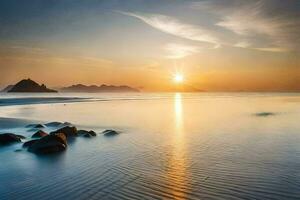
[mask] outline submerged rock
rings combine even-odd
[[[102,132],[104,135],[105,136],[114,136],[119,134],[120,133],[114,130],[106,130]]]
[[[255,116],[261,117],[265,117],[275,115],[275,113],[271,112],[258,112],[260,113],[256,113]]]
[[[35,129],[40,128],[45,128],[45,126],[41,124],[30,124],[25,127],[27,128],[33,128],[31,129],[37,128]]]
[[[52,127],[67,126],[73,126],[73,124],[69,122],[63,122],[65,123],[59,122],[49,122],[51,123],[47,123],[44,125],[48,127]]]
[[[82,136],[88,138],[93,137],[93,136],[89,134],[85,134]]]
[[[62,133],[65,134],[66,137],[76,137],[78,135],[77,132],[77,128],[72,126],[67,126],[65,127],[64,127],[55,131],[51,132],[50,134]]]
[[[40,139],[36,139],[28,141],[23,144],[23,147],[26,148],[30,146],[39,140]]]
[[[73,124],[69,122],[64,122],[63,125],[68,126],[73,126]]]
[[[35,126],[37,124],[28,124],[30,125],[26,125],[25,128],[31,128]]]
[[[21,138],[22,139],[26,138],[23,136],[10,133],[3,133],[5,134],[0,134],[0,145],[5,145],[18,142],[21,142]]]
[[[40,129],[32,128],[26,131],[29,132],[35,132],[39,130]]]
[[[58,122],[49,122],[51,123],[46,123],[45,126],[50,127],[57,127],[63,124],[64,123]]]
[[[34,135],[33,133],[32,138],[38,138],[43,137],[49,135],[47,133],[41,130],[37,131]]]
[[[25,136],[16,134],[16,136],[20,138],[21,139],[26,139],[26,137]]]
[[[89,131],[83,130],[79,130],[77,131],[78,135],[80,135],[86,137],[94,137],[98,135],[93,131],[91,130]]]
[[[41,124],[37,124],[37,125],[32,128],[45,128],[45,126]]]
[[[32,142],[31,146],[30,144],[28,150],[30,152],[32,152],[38,154],[46,154],[55,153],[63,151],[67,148],[67,142],[65,134],[61,133],[56,133],[58,134],[52,134],[44,137],[36,141]]]

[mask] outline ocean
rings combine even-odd
[[[101,93],[97,94],[0,94],[0,133],[10,132],[25,135],[29,140],[33,133],[25,126],[31,123],[46,123],[54,121],[70,122],[80,129],[93,130],[99,134],[94,138],[79,137],[69,142],[67,150],[59,154],[47,155],[36,155],[23,149],[21,143],[0,147],[0,199],[56,199],[60,200],[71,199],[268,199],[300,199],[300,94],[294,93],[129,93]],[[117,130],[121,133],[113,137],[105,137],[101,132],[107,129]],[[46,128],[45,132],[50,132],[53,128]]]

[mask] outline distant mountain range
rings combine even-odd
[[[125,85],[118,86],[110,85],[106,85],[104,84],[99,86],[95,85],[85,86],[87,85],[80,84],[76,84],[78,85],[74,85],[67,87],[62,88],[58,91],[65,92],[86,92],[90,93],[105,92],[139,92],[139,90]]]
[[[47,88],[44,84],[40,85],[34,81],[30,79],[24,79],[13,85],[9,85],[0,92],[17,93],[54,93],[58,91]]]
[[[76,84],[78,85],[74,85],[67,87],[65,87],[58,89],[61,92],[84,92],[88,93],[107,92],[139,92],[139,90],[130,87],[125,85],[120,86],[108,85],[104,85],[98,86],[94,85],[88,86],[81,84]],[[47,88],[44,84],[40,85],[34,81],[30,79],[24,79],[14,85],[9,85],[2,90],[1,92],[5,92],[12,93],[12,92],[19,93],[27,93],[25,92],[32,93],[54,93],[58,91],[51,89]]]

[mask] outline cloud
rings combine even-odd
[[[284,2],[274,3],[265,0],[255,1],[234,1],[230,0],[224,1],[212,1],[206,1],[193,3],[193,8],[199,9],[202,11],[207,11],[214,14],[219,17],[215,25],[221,27],[230,31],[238,37],[248,40],[247,44],[243,42],[240,42],[233,46],[247,48],[251,46],[251,49],[263,51],[282,52],[296,49],[295,41],[299,41],[300,27],[299,29],[300,21],[298,17],[289,17],[290,13],[283,14],[275,11],[274,6],[280,8]]]
[[[237,34],[242,35],[262,34],[271,37],[278,41],[283,34],[285,30],[281,29],[290,23],[283,19],[274,17],[268,17],[264,15],[263,9],[263,5],[262,1],[258,1],[253,4],[249,4],[242,6],[238,9],[226,14],[220,22],[216,23],[216,25],[220,26],[232,31]]]
[[[267,48],[268,47],[264,48],[252,48],[252,49],[261,51],[274,52],[279,52],[277,53],[282,52],[287,52],[290,50],[282,48],[273,47]]]
[[[286,52],[300,49],[297,44],[300,42],[300,16],[298,12],[291,12],[290,9],[285,10],[281,7],[290,7],[294,5],[285,1],[271,1],[266,0],[250,1],[228,0],[220,1],[214,0],[208,1],[200,1],[191,3],[191,7],[201,12],[201,16],[209,16],[209,20],[207,20],[205,25],[194,25],[179,20],[173,17],[159,14],[147,13],[138,13],[117,11],[120,13],[136,18],[156,29],[169,34],[182,38],[194,41],[203,42],[213,46],[208,47],[218,48],[222,46],[241,48],[259,51],[278,52]]]
[[[246,48],[250,47],[251,45],[252,44],[246,41],[241,41],[243,42],[239,42],[234,45],[235,47]]]
[[[139,14],[135,13],[118,11],[118,12],[128,16],[134,17],[141,20],[147,24],[163,32],[176,36],[186,39],[195,41],[204,42],[212,44],[216,47],[220,46],[220,42],[213,31],[206,29],[202,27],[190,24],[184,23],[177,19],[173,17],[168,16],[159,14]]]
[[[186,45],[185,44],[169,43],[164,48],[167,52],[168,55],[166,57],[170,59],[179,59],[183,58],[187,56],[189,56],[198,52],[199,52],[200,48],[201,47],[196,46]]]

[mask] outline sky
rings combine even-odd
[[[51,87],[60,87],[79,83],[89,85],[111,84],[116,85],[128,85],[144,91],[174,91],[179,89],[188,91],[300,91],[300,0],[182,0],[33,0],[29,2],[21,0],[0,0],[0,88],[9,84],[13,84],[24,78],[30,78]],[[181,74],[184,80],[180,85],[173,81],[174,74]]]

